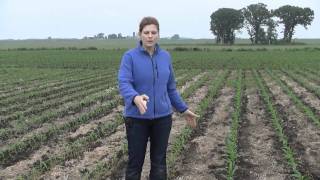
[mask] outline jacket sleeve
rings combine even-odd
[[[168,93],[172,106],[176,109],[181,113],[182,113],[188,109],[188,107],[185,102],[184,102],[176,89],[176,82],[175,80],[173,68],[171,62],[170,65],[170,73],[169,80],[167,85],[167,89]]]
[[[138,95],[139,95],[134,88],[133,85],[134,80],[133,79],[133,70],[132,57],[128,54],[127,53],[123,55],[120,66],[118,74],[118,80],[119,90],[122,97],[124,98],[125,104],[129,105],[131,102],[134,106],[133,99],[134,97]]]

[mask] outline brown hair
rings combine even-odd
[[[139,32],[140,34],[145,26],[153,24],[157,26],[157,30],[159,31],[159,23],[157,19],[153,17],[149,16],[148,17],[144,17],[141,21],[139,27]]]

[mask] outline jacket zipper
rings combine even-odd
[[[153,77],[153,91],[154,105],[154,109],[153,120],[155,117],[155,104],[156,106],[155,99],[156,99],[155,96],[155,73],[154,75],[155,71],[154,73],[154,67],[153,56],[150,55],[150,58],[152,63]]]

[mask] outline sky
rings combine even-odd
[[[160,26],[160,37],[170,37],[175,34],[179,34],[181,37],[196,38],[214,38],[210,30],[210,15],[220,8],[228,8],[241,9],[251,4],[262,3],[266,4],[268,9],[275,9],[285,5],[292,5],[302,7],[310,7],[315,12],[315,18],[306,31],[303,26],[297,26],[295,35],[292,38],[320,38],[320,0],[265,0],[261,1],[247,0],[163,0],[154,1],[148,0],[46,0],[0,0],[0,39],[41,39],[50,37],[55,38],[81,38],[85,36],[93,36],[101,32],[106,34],[119,33],[126,36],[138,31],[138,26],[141,19],[145,16],[154,16],[159,20]],[[247,30],[243,29],[235,35],[241,38],[248,38]],[[282,37],[283,26],[278,27],[279,37]]]

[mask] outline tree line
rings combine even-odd
[[[284,26],[283,37],[280,41],[286,43],[291,43],[292,37],[294,34],[294,30],[297,25],[303,25],[306,30],[308,25],[310,25],[314,18],[314,11],[309,8],[303,8],[295,6],[286,5],[274,10],[268,10],[267,5],[262,3],[252,4],[246,7],[239,10],[234,9],[230,8],[221,8],[211,14],[210,19],[211,17],[210,25],[210,29],[216,37],[216,43],[223,44],[233,44],[235,40],[235,31],[244,28],[246,29],[249,35],[252,44],[274,44],[279,43],[278,36],[276,28],[281,22]]]
[[[91,37],[89,36],[84,36],[82,39],[86,40],[91,39],[97,39],[101,40],[106,39],[133,39],[137,38],[135,33],[134,31],[132,36],[124,36],[120,33],[116,34],[114,33],[106,35],[103,33],[99,33]],[[174,34],[174,35],[170,37],[166,37],[165,39],[177,40],[181,38],[180,37],[179,34]],[[48,39],[53,39],[50,37],[48,37]]]
[[[103,33],[99,33],[95,35],[92,37],[90,37],[86,36],[82,38],[86,40],[87,39],[122,39],[135,38],[131,36],[124,36],[120,33],[116,34],[114,33],[106,35]]]

